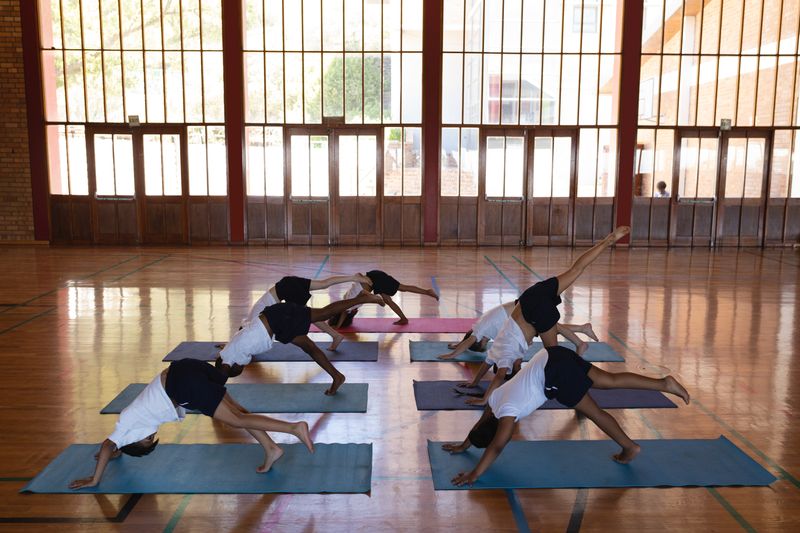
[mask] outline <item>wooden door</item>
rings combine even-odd
[[[526,245],[568,245],[572,243],[573,227],[573,203],[576,187],[577,136],[574,130],[534,130],[529,133],[528,164],[528,180],[526,214],[527,222]]]
[[[333,151],[333,143],[327,130],[321,129],[287,129],[285,141],[288,195],[287,200],[288,234],[288,242],[292,244],[327,245],[331,243],[330,198]]]
[[[478,231],[478,244],[489,244],[519,245],[523,243],[523,219],[525,192],[525,173],[526,165],[524,132],[518,130],[486,129],[481,132],[481,178],[479,182]]]
[[[142,158],[142,174],[143,194],[138,195],[141,204],[143,236],[143,243],[166,243],[175,244],[188,242],[187,176],[185,152],[185,137],[179,129],[141,134]]]
[[[383,185],[382,174],[382,159],[379,149],[382,144],[381,130],[360,130],[337,130],[334,135],[334,185],[332,189],[332,196],[333,243],[347,245],[368,244],[372,245],[381,243],[381,201]]]
[[[671,212],[670,221],[670,245],[687,246],[709,246],[714,244],[716,204],[718,189],[719,147],[720,143],[717,129],[707,130],[685,130],[676,135],[673,175]]]

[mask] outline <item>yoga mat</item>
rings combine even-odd
[[[361,318],[355,317],[351,326],[338,329],[342,332],[400,333],[464,333],[470,330],[476,319],[472,318],[447,318],[431,317],[409,318],[409,323],[401,326],[392,324],[399,318]],[[312,324],[311,331],[315,332],[320,331]]]
[[[326,349],[327,341],[319,346],[331,362],[354,361],[378,361],[378,341],[371,341],[349,342],[345,340],[339,346],[337,350],[332,352]],[[181,343],[164,357],[163,361],[174,361],[187,358],[209,361],[215,360],[220,350],[216,345],[224,343],[211,341],[186,341]],[[272,349],[264,353],[254,355],[251,362],[313,362],[310,356],[294,345],[275,342]]]
[[[372,444],[316,444],[313,455],[301,444],[280,444],[285,452],[268,473],[260,474],[254,470],[263,462],[263,449],[257,444],[161,444],[148,456],[137,458],[124,455],[110,462],[98,487],[74,491],[67,488],[70,481],[91,475],[95,464],[94,455],[100,447],[96,444],[72,444],[50,463],[45,469],[23,488],[20,492],[81,494],[90,493],[115,494],[232,494],[295,493],[360,493],[369,491],[371,483]]]
[[[777,479],[724,437],[717,439],[685,440],[679,439],[637,440],[642,449],[633,462],[623,466],[612,460],[611,456],[619,452],[619,446],[611,440],[583,441],[513,441],[508,444],[502,454],[471,488],[476,489],[571,488],[597,488],[703,486],[766,486]],[[483,451],[473,447],[463,454],[451,454],[441,449],[442,442],[428,441],[428,449],[435,490],[457,490],[469,487],[455,487],[450,480],[459,473],[472,471]]]
[[[486,356],[486,352],[480,353],[468,350],[457,357],[449,360],[438,359],[437,356],[452,351],[446,346],[450,342],[456,342],[459,338],[452,341],[410,341],[411,362],[482,362]],[[624,362],[624,358],[609,345],[602,342],[588,342],[589,347],[582,357],[589,362]],[[526,361],[530,360],[534,354],[543,348],[541,342],[535,341],[526,353],[524,359]],[[565,341],[558,344],[574,350],[574,344]]]
[[[484,410],[483,406],[468,405],[464,402],[473,395],[481,397],[489,382],[481,382],[477,388],[457,387],[462,381],[415,381],[413,385],[417,409],[421,411],[432,410]],[[676,408],[676,404],[659,391],[624,389],[590,389],[589,394],[602,409],[645,408]],[[548,400],[538,409],[570,409],[554,400]]]
[[[329,387],[328,383],[279,384],[250,383],[243,384],[226,384],[229,394],[248,411],[256,413],[318,413],[341,412],[367,412],[368,383],[345,383],[338,390],[336,395],[326,396],[323,392]],[[146,384],[135,383],[129,385],[99,412],[102,414],[118,414],[145,388]],[[188,411],[193,415],[197,412]]]

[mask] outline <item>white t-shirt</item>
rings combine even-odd
[[[241,325],[243,325],[247,322],[256,319],[265,307],[273,305],[279,303],[270,291],[268,291],[258,299],[251,309],[246,319],[242,321]]]
[[[523,332],[513,318],[508,317],[503,324],[492,345],[489,349],[485,362],[489,365],[497,365],[498,373],[505,367],[507,373],[511,371],[514,363],[517,359],[523,358],[529,346]]]
[[[495,417],[513,416],[516,421],[527,416],[540,407],[547,399],[545,395],[545,366],[548,360],[548,354],[546,349],[542,348],[533,357],[513,378],[492,392],[488,400],[488,404],[492,410]]]
[[[504,324],[509,315],[505,305],[499,305],[492,308],[481,316],[474,324],[472,328],[473,334],[479,342],[484,337],[491,339],[495,338]]]
[[[161,373],[159,373],[131,403],[122,410],[113,433],[108,437],[118,448],[139,441],[156,432],[160,425],[167,422],[182,421],[185,416],[185,408],[174,406],[172,401],[167,394],[161,382]]]
[[[362,284],[353,282],[347,292],[344,294],[342,299],[350,299],[355,298],[359,296],[363,290]],[[350,308],[351,311],[360,308],[363,304],[357,304]]]
[[[220,352],[222,362],[229,365],[236,364],[244,366],[250,363],[253,355],[268,351],[274,343],[273,339],[269,334],[261,319],[257,318],[243,324],[242,329],[238,330],[231,339]]]

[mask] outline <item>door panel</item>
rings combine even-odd
[[[330,136],[325,132],[293,132],[287,129],[288,141],[285,145],[288,151],[287,158],[289,162],[289,196],[287,202],[289,213],[289,243],[294,244],[321,244],[326,245],[330,243],[330,208],[329,193],[331,189],[331,148]]]
[[[94,242],[102,244],[131,244],[139,242],[139,207],[136,200],[136,175],[135,154],[139,139],[132,134],[112,131],[100,132],[92,132],[87,129],[87,157],[89,162],[90,192],[93,198],[93,226]]]
[[[379,181],[381,158],[378,148],[380,141],[380,131],[372,132],[361,130],[350,133],[345,131],[336,132],[336,170],[333,200],[334,204],[335,234],[332,240],[338,244],[378,244],[380,240],[378,220],[380,216],[379,189]]]
[[[766,154],[770,153],[768,134],[761,132],[738,131],[726,135],[723,144],[723,156],[720,168],[723,170],[721,178],[724,188],[719,202],[717,244],[724,246],[752,246],[761,244],[763,233],[763,221],[766,205],[767,165]]]
[[[479,244],[497,244],[518,245],[523,242],[523,213],[525,194],[525,171],[526,167],[525,146],[525,138],[519,131],[486,130],[482,132],[482,179],[479,185],[479,215],[478,236]]]
[[[529,136],[529,179],[527,201],[527,229],[526,244],[531,245],[568,245],[572,243],[573,227],[573,200],[576,177],[576,135],[574,131],[534,130]],[[591,229],[586,230],[591,234]],[[587,220],[591,223],[591,217]]]
[[[677,149],[676,158],[673,170],[673,185],[672,190],[676,192],[672,206],[670,238],[670,245],[694,246],[692,245],[708,246],[713,244],[719,156],[719,141],[716,130],[689,130],[676,137]]]

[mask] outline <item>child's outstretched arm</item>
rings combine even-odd
[[[503,450],[512,437],[515,422],[513,417],[500,417],[497,431],[492,441],[486,449],[478,463],[472,471],[467,473],[461,472],[451,480],[455,486],[472,485],[493,463]]]
[[[467,336],[453,348],[451,352],[437,356],[440,359],[446,360],[455,358],[456,357],[467,350],[471,345],[477,341],[477,338],[473,335]]]
[[[116,445],[110,440],[106,438],[102,444],[99,452],[97,456],[97,462],[93,476],[74,480],[68,485],[71,490],[97,486],[98,485],[108,463],[118,452]]]
[[[506,373],[512,369],[498,368],[496,373],[486,390],[482,398],[470,398],[466,400],[466,403],[470,405],[486,405],[489,397],[493,391],[502,385],[505,379]]]
[[[472,388],[477,387],[481,379],[486,373],[491,366],[484,361],[481,364],[471,382],[464,382],[459,384],[459,386]]]

